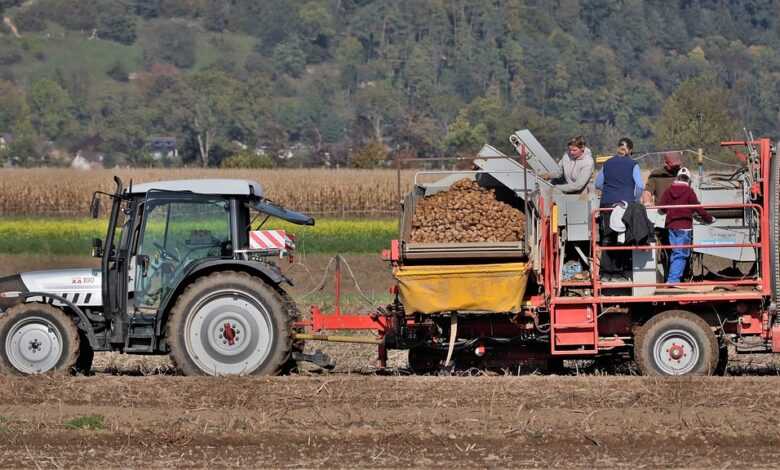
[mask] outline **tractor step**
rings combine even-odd
[[[293,360],[301,362],[310,362],[324,369],[331,370],[335,368],[336,364],[334,360],[328,355],[319,350],[314,351],[316,352],[310,354],[299,352],[294,352],[292,355]]]

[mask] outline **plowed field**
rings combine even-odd
[[[659,380],[634,377],[397,377],[335,375],[318,377],[214,379],[165,376],[132,377],[26,378],[0,378],[0,467],[223,467],[444,467],[684,467],[711,468],[776,466],[779,455],[780,419],[774,411],[780,404],[780,392],[775,378],[714,378]],[[72,429],[74,417],[102,416],[102,424],[96,428]]]

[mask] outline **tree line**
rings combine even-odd
[[[150,136],[176,136],[180,157],[172,165],[233,166],[333,165],[375,166],[392,156],[441,156],[473,154],[486,141],[508,151],[507,135],[526,126],[555,154],[562,153],[569,136],[583,134],[596,151],[611,151],[620,137],[631,136],[640,150],[702,147],[717,155],[717,141],[741,136],[744,127],[759,135],[772,135],[780,113],[780,29],[777,24],[780,2],[773,0],[288,0],[39,0],[32,2],[0,0],[0,8],[16,27],[20,38],[7,28],[0,46],[0,131],[15,136],[2,153],[25,164],[40,164],[43,143],[73,150],[87,142],[106,155],[106,164],[152,165],[147,146]],[[85,54],[74,64],[57,61],[57,37],[77,47],[101,47],[111,59]]]

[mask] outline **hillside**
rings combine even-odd
[[[85,156],[100,155],[104,165],[218,165],[233,154],[229,166],[375,165],[393,154],[429,156],[469,154],[487,141],[503,146],[510,131],[527,126],[557,155],[570,137],[582,133],[597,151],[610,152],[619,136],[632,136],[639,151],[702,146],[715,153],[718,139],[741,136],[744,127],[759,135],[773,134],[780,111],[780,38],[776,20],[780,2],[768,0],[676,0],[498,0],[491,2],[456,0],[267,0],[263,1],[151,0],[3,0],[0,4],[5,19],[0,44],[0,132],[9,138],[0,148],[1,158],[25,165],[66,163],[80,149]],[[155,155],[154,137],[175,137],[176,156]],[[237,144],[265,151],[261,157]]]

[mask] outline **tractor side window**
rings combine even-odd
[[[206,258],[220,257],[229,253],[230,241],[230,223],[227,202],[220,200],[191,199],[186,201],[177,200],[157,201],[148,201],[142,237],[138,253],[142,259],[142,263],[137,263],[136,288],[136,305],[157,308],[170,289],[175,287],[193,262]]]

